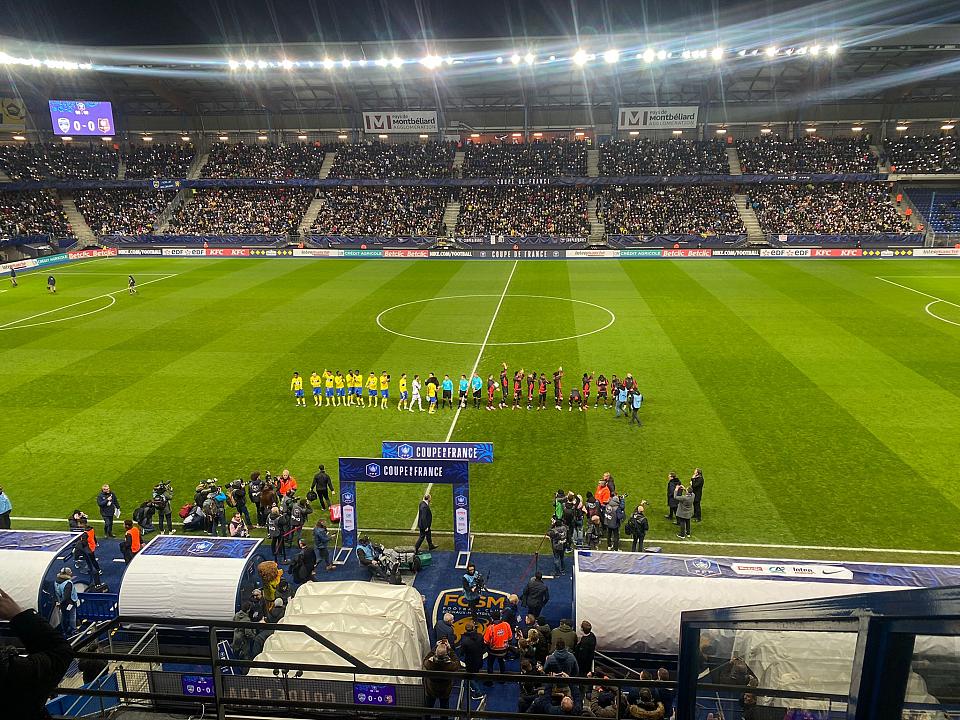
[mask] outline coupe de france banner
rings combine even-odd
[[[665,129],[675,129],[696,128],[698,116],[698,106],[670,106],[668,107],[634,107],[620,108],[618,118],[618,130]]]
[[[438,129],[437,111],[383,111],[381,112],[363,112],[363,120],[364,132],[368,134],[394,133],[415,134],[423,134],[436,133]]]

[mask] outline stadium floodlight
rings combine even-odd
[[[771,46],[765,49],[765,53],[767,57],[775,57],[778,52],[778,48],[775,46]]]
[[[762,127],[760,130],[761,134],[768,134],[772,133],[772,128],[766,127]]]
[[[719,135],[726,134],[727,130],[727,129],[722,127],[717,129],[716,129],[715,133]]]
[[[588,55],[583,49],[578,49],[573,56],[573,61],[577,66],[582,66],[586,64],[588,60]]]
[[[522,133],[519,132],[515,132],[510,135],[515,138],[522,137]]]
[[[532,136],[536,138],[541,138],[543,137],[543,133],[541,132],[535,132],[531,134],[533,135]]]
[[[495,60],[497,64],[502,64],[503,62],[503,57],[501,56],[497,56]]]
[[[375,65],[379,67],[385,67],[388,65],[388,61],[385,57],[381,57],[375,61]]]
[[[231,70],[235,71],[239,69],[241,65],[239,61],[232,59],[228,59],[228,65]]]
[[[852,126],[851,129],[852,132],[860,132],[864,129],[863,128],[862,126],[856,125],[858,126]]]
[[[304,134],[298,134],[297,137],[298,140],[304,141],[308,139],[308,136]]]
[[[62,136],[61,139],[64,142],[71,142],[73,139],[73,137],[71,136]]]
[[[379,134],[377,138],[383,140],[388,139],[389,136],[386,134]]]
[[[582,131],[576,131],[574,134],[575,137],[584,137],[585,135],[586,134]]]
[[[226,142],[229,140],[229,136],[225,135],[221,135],[217,137],[219,141]]]
[[[556,56],[553,54],[551,54],[548,59],[551,63],[552,62],[556,60]]]
[[[25,141],[26,137],[22,135],[15,135],[11,138],[16,141]],[[111,139],[109,138],[103,138],[106,139]]]
[[[639,135],[639,131],[630,131],[629,134],[631,136],[637,136]]]
[[[794,52],[794,49],[792,48],[788,48],[783,52],[788,56],[792,56]]]
[[[93,68],[92,63],[86,62],[88,63],[80,63],[79,68],[79,69],[84,70],[89,70]]]
[[[367,59],[363,58],[357,61],[357,63],[360,67],[366,67],[367,63],[368,63]]]
[[[470,136],[472,138],[480,138],[480,134],[478,133],[471,133]]]
[[[343,58],[341,62],[342,65],[344,69],[349,69],[351,65],[351,60],[348,58]]]
[[[322,63],[324,68],[328,70],[332,70],[335,66],[335,61],[329,58],[325,58]]]
[[[691,53],[689,50],[686,50],[682,51],[681,56],[683,59],[687,60],[691,58]]]
[[[442,62],[441,58],[435,55],[427,55],[420,60],[420,63],[429,69],[435,69],[440,66]]]
[[[811,46],[810,46],[809,50],[810,54],[814,56],[818,56],[821,50],[821,46],[819,44],[815,44]]]
[[[429,135],[427,134],[420,134],[418,135],[419,139],[429,139]]]
[[[153,141],[153,137],[148,135],[144,135],[141,139],[145,142],[151,142]]]
[[[535,63],[536,57],[533,53],[529,52],[524,55],[524,62],[528,65],[532,65]]]
[[[181,140],[185,142],[189,142],[191,139],[192,138],[188,135],[182,135],[181,138]]]
[[[254,68],[256,64],[252,59],[246,59],[243,64],[246,69],[250,70],[254,69]]]
[[[715,61],[719,61],[723,59],[724,53],[724,49],[720,47],[716,47],[712,49],[710,54],[712,59]]]
[[[666,58],[670,55],[669,54],[666,50],[661,50],[657,52],[657,59],[662,61],[663,60],[668,59]]]
[[[827,46],[826,50],[827,54],[832,56],[837,54],[839,47],[837,44],[832,44]]]
[[[280,62],[282,68],[289,71],[293,69],[293,62],[287,58],[283,58]]]
[[[947,123],[942,125],[941,125],[940,129],[944,131],[946,131],[953,130],[955,126],[954,125],[953,123]]]
[[[804,132],[811,133],[815,133],[817,132],[817,128],[815,127],[806,127]]]
[[[403,65],[403,61],[399,56],[394,55],[390,62],[392,67],[398,69]]]
[[[257,63],[257,68],[262,70],[267,68],[268,67],[268,63],[266,61],[262,60],[258,60]]]
[[[651,48],[647,48],[642,55],[642,59],[647,63],[651,63],[655,60],[656,55],[655,51]]]
[[[672,131],[672,134],[677,136],[682,135],[682,130],[677,129]]]
[[[262,141],[266,141],[269,139],[267,135],[264,135],[262,134],[257,136],[257,140]]]
[[[511,62],[513,65],[517,65],[521,62],[521,58],[519,54],[514,53],[511,57]]]
[[[112,136],[103,136],[102,135],[101,140],[105,142],[109,142],[113,140]],[[13,139],[17,140],[17,135],[16,137],[15,135]]]
[[[620,54],[618,50],[614,49],[609,49],[603,53],[603,57],[604,61],[608,64],[614,64],[618,62]]]
[[[898,125],[894,128],[899,132],[903,132],[909,130],[909,126],[905,125]]]
[[[338,139],[342,140],[346,140],[348,139],[348,135],[344,134],[338,134]]]

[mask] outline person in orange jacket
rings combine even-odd
[[[492,673],[495,659],[498,664],[500,674],[505,673],[505,659],[509,643],[513,636],[513,632],[509,624],[502,620],[500,611],[495,609],[491,614],[491,621],[486,630],[483,637],[488,649],[487,658],[487,672]],[[487,681],[486,685],[493,685]]]
[[[291,476],[289,470],[285,468],[282,472],[278,479],[279,483],[279,496],[282,497],[286,496],[287,492],[291,489],[295,491],[297,490],[297,482],[295,478]]]
[[[121,542],[120,547],[125,562],[129,564],[141,548],[141,533],[139,527],[134,524],[132,520],[128,519],[124,521],[125,534],[124,538]]]
[[[594,495],[596,500],[602,505],[605,505],[610,499],[611,495],[611,491],[608,485],[606,478],[601,478]]]

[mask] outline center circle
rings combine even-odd
[[[441,344],[472,346],[513,346],[560,342],[576,339],[602,332],[614,324],[616,317],[612,310],[591,302],[569,298],[542,295],[514,294],[503,296],[496,294],[470,294],[464,295],[442,296],[404,302],[384,309],[376,316],[376,323],[383,330],[394,335],[408,339]],[[399,331],[388,326],[384,321],[385,316],[401,308],[433,302],[464,300],[478,298],[496,298],[500,300],[510,300],[521,298],[555,301],[594,308],[606,316],[606,322],[601,326],[586,332],[559,337],[521,341],[503,342],[463,341],[421,336]]]

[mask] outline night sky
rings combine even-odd
[[[880,15],[889,23],[956,20],[959,3],[927,3],[928,10],[906,0],[894,4],[875,1],[818,3],[795,0],[595,0],[445,0],[252,0],[247,2],[206,0],[136,0],[61,2],[42,0],[0,1],[3,36],[39,41],[91,45],[133,45],[380,40],[566,35],[586,37],[638,30],[696,32],[740,23],[769,24],[771,32],[777,32],[775,14],[793,10],[801,21],[807,15],[812,26],[831,21],[853,24],[870,9],[875,23]],[[841,10],[848,18],[830,17],[829,9]]]

